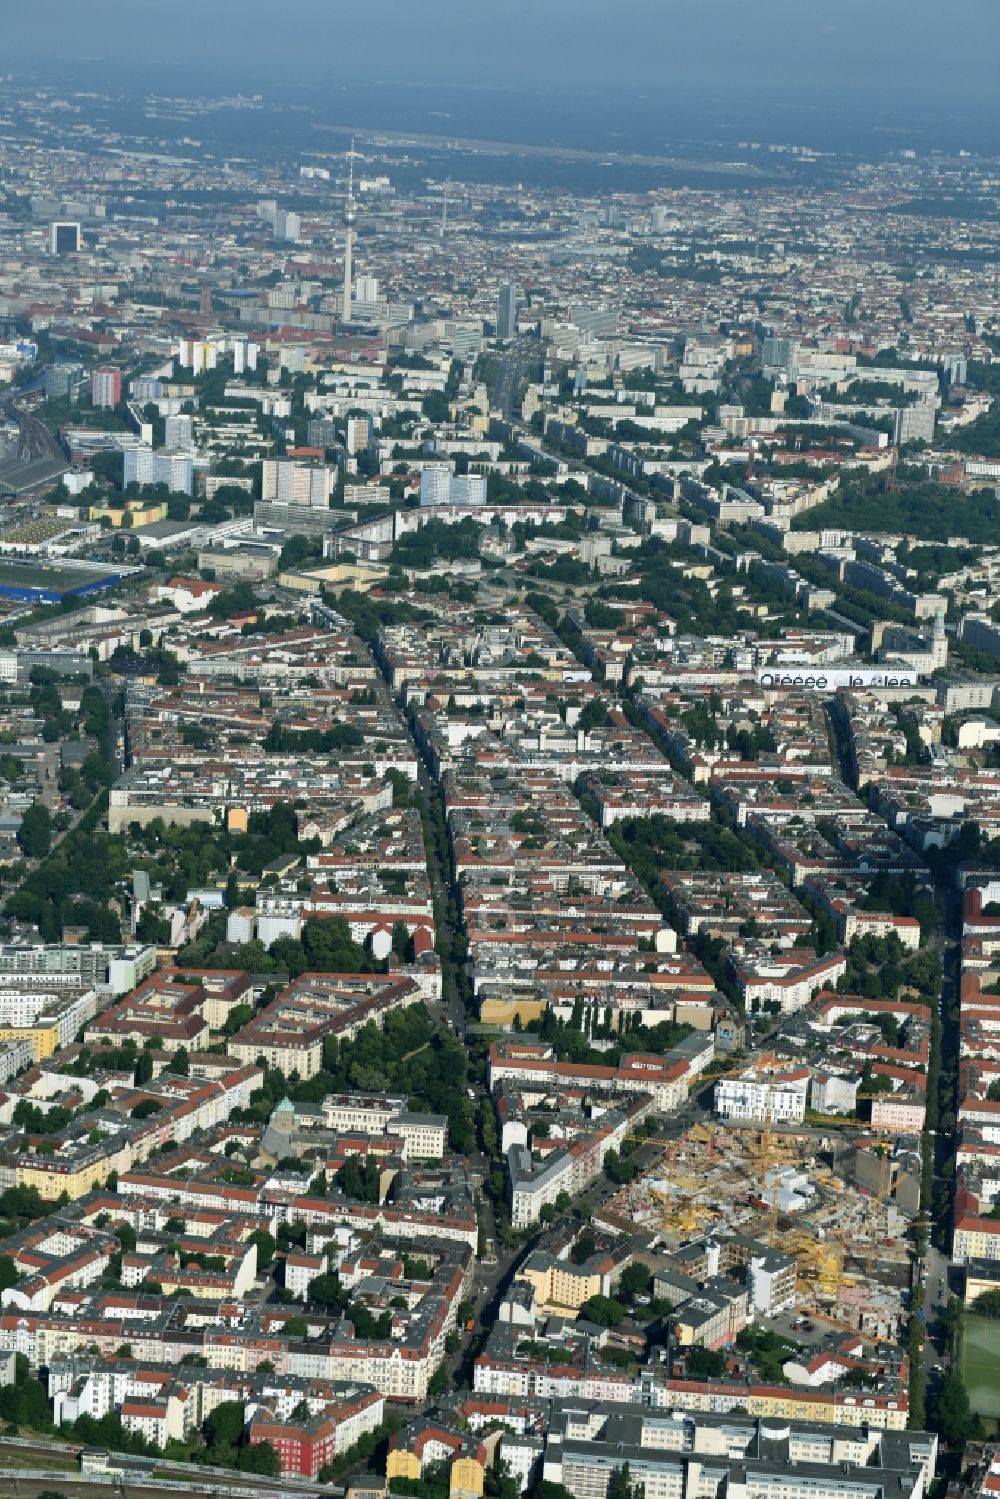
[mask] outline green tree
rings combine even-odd
[[[235,614],[254,612],[259,606],[251,583],[239,581],[215,596],[209,607],[209,612],[217,618],[227,618]]]
[[[256,1245],[257,1249],[257,1259],[258,1269],[264,1270],[270,1266],[273,1260],[276,1247],[276,1240],[266,1229],[257,1229],[249,1236],[248,1243]]]
[[[226,1019],[223,1029],[225,1035],[229,1036],[233,1035],[252,1020],[255,1012],[253,1006],[248,1004],[238,1004],[231,1009]]]
[[[380,1200],[380,1171],[374,1160],[363,1159],[352,1154],[335,1174],[335,1180],[338,1187],[345,1195],[357,1201],[369,1203],[375,1206]]]
[[[241,1449],[237,1458],[237,1466],[240,1470],[270,1477],[278,1477],[281,1472],[281,1463],[278,1453],[267,1440],[250,1443]]]
[[[404,922],[397,919],[393,924],[391,941],[393,953],[401,963],[406,962],[410,949],[410,938],[408,928]]]
[[[206,1418],[203,1427],[207,1445],[212,1449],[221,1447],[235,1449],[241,1441],[244,1429],[245,1413],[243,1402],[237,1400],[223,1401],[215,1406]]]
[[[953,1367],[943,1373],[939,1387],[930,1402],[930,1417],[932,1425],[953,1450],[961,1452],[966,1442],[976,1431],[978,1423],[971,1410],[968,1393],[961,1375]]]
[[[700,1346],[695,1346],[686,1350],[685,1357],[688,1372],[697,1377],[718,1377],[725,1372],[725,1358],[722,1353]]]
[[[962,1301],[957,1297],[950,1297],[941,1313],[940,1322],[949,1357],[956,1359],[960,1347],[964,1318],[964,1309]],[[976,1309],[984,1309],[992,1313],[1000,1312],[1000,1291],[991,1291],[977,1298],[975,1305]]]
[[[346,1307],[346,1296],[336,1274],[328,1273],[317,1276],[310,1282],[309,1291],[309,1300],[319,1305],[329,1307]]]
[[[115,1225],[114,1231],[122,1250],[126,1253],[134,1253],[137,1245],[137,1237],[135,1229],[127,1221]]]
[[[496,1457],[484,1475],[484,1499],[520,1499],[520,1485],[512,1476],[508,1463],[500,1457],[498,1447]]]
[[[629,1463],[625,1462],[620,1469],[616,1469],[610,1478],[607,1493],[607,1499],[643,1499],[644,1491],[643,1485],[631,1483]]]
[[[17,841],[25,858],[42,859],[49,853],[51,847],[52,825],[51,816],[47,807],[42,802],[37,802],[25,810],[17,836]]]
[[[610,1327],[619,1325],[623,1321],[625,1314],[625,1309],[617,1300],[601,1295],[594,1295],[582,1307],[581,1314],[585,1319],[594,1323],[599,1326]]]
[[[634,1262],[626,1267],[621,1276],[619,1283],[619,1291],[626,1296],[643,1295],[650,1293],[651,1275],[646,1266],[638,1262]]]

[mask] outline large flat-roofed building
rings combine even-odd
[[[51,223],[49,229],[49,251],[51,255],[59,256],[79,253],[82,247],[81,224],[76,221],[61,220]]]
[[[156,947],[139,944],[107,945],[99,943],[81,944],[60,943],[56,944],[0,944],[0,985],[8,986],[13,975],[42,976],[47,984],[59,984],[68,987],[92,987],[115,996],[135,987],[156,968]]]
[[[565,1486],[576,1499],[606,1499],[613,1478],[627,1464],[631,1481],[642,1488],[647,1499],[682,1499],[693,1494],[724,1494],[749,1499],[889,1499],[890,1494],[923,1499],[935,1474],[938,1442],[936,1435],[922,1431],[880,1430],[866,1422],[862,1411],[856,1425],[836,1428],[799,1420],[771,1419],[734,1412],[723,1415],[667,1409],[646,1412],[600,1402],[581,1409],[566,1406],[554,1411],[546,1442],[542,1478]]]

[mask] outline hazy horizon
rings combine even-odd
[[[372,0],[362,9],[331,0],[288,0],[279,8],[259,0],[177,0],[168,8],[149,0],[99,0],[87,9],[72,0],[35,0],[5,17],[4,54],[7,70],[119,93],[142,93],[151,88],[195,93],[243,90],[286,101],[297,92],[331,122],[366,113],[360,124],[512,139],[580,138],[590,125],[601,150],[618,134],[649,139],[653,151],[675,138],[788,140],[830,149],[890,150],[905,147],[1000,151],[993,72],[1000,49],[1000,7],[992,0],[955,0],[947,13],[929,0],[842,0],[835,12],[812,13],[791,0],[766,0],[754,10],[738,0],[719,0],[694,12],[677,0],[621,0],[613,10],[602,0],[464,0]]]

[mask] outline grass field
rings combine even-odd
[[[86,588],[94,592],[114,584],[120,576],[115,569],[87,570],[69,563],[31,561],[25,562],[0,556],[0,593],[3,597],[30,600],[41,595],[57,599],[78,589]]]
[[[40,587],[56,589],[67,589],[92,580],[98,575],[85,570],[57,563],[25,562],[0,558],[0,583],[17,587]]]
[[[962,1372],[973,1411],[987,1417],[1000,1417],[1000,1319],[966,1315],[962,1345]]]

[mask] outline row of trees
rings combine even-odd
[[[834,495],[793,522],[793,528],[839,527],[855,530],[899,533],[919,540],[947,543],[951,535],[961,535],[973,543],[989,544],[996,538],[1000,515],[1000,505],[992,489],[981,489],[965,495],[953,493],[948,487],[933,483],[915,483],[891,491],[884,477],[843,482]],[[968,452],[985,451],[974,444],[985,439],[987,429],[995,442],[992,426],[999,419],[993,412],[954,434],[954,444]]]

